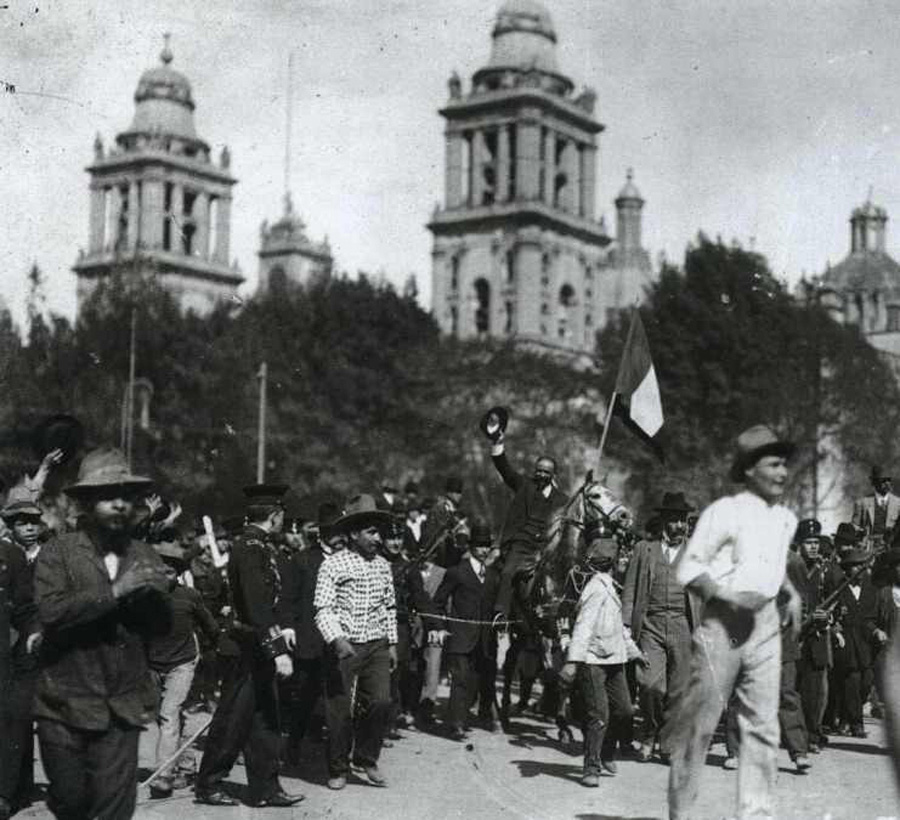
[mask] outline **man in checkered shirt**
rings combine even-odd
[[[390,676],[396,664],[397,627],[394,588],[390,564],[380,555],[383,533],[392,521],[389,512],[378,510],[373,496],[357,495],[348,501],[345,513],[333,526],[333,530],[346,533],[348,548],[325,559],[319,570],[314,600],[315,621],[327,645],[325,662],[326,718],[329,734],[328,743],[329,789],[344,789],[350,766],[350,749],[354,750],[353,764],[362,770],[369,782],[377,786],[388,785],[378,767],[378,758],[391,715]]]

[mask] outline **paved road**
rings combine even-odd
[[[531,717],[513,719],[510,735],[474,730],[468,743],[457,743],[435,735],[411,731],[382,754],[382,769],[390,779],[390,788],[377,789],[353,777],[345,790],[336,794],[325,787],[324,746],[307,743],[300,769],[285,772],[282,779],[286,790],[304,792],[307,800],[292,809],[215,808],[195,805],[188,790],[164,801],[152,801],[141,791],[137,816],[143,820],[230,820],[252,816],[279,818],[327,818],[331,820],[388,820],[403,818],[465,818],[469,820],[595,820],[665,818],[665,798],[668,769],[660,764],[621,760],[617,776],[603,776],[599,789],[586,789],[578,783],[581,770],[580,748],[561,749],[549,724]],[[786,752],[781,752],[777,791],[779,820],[809,820],[815,818],[866,820],[900,816],[887,755],[881,744],[881,721],[868,720],[868,739],[835,738],[832,748],[814,758],[814,768],[806,775],[793,774]],[[721,769],[723,746],[713,746],[704,778],[698,817],[717,820],[733,813],[737,774]],[[142,737],[141,764],[149,769],[155,737],[154,729]],[[244,768],[236,765],[230,782],[238,795],[244,782]],[[48,818],[50,813],[40,804],[17,817]],[[203,716],[192,716],[192,726]]]

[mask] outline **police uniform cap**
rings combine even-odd
[[[283,499],[289,488],[287,484],[265,483],[246,486],[242,489],[248,505],[257,506],[283,506]]]

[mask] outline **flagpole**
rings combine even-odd
[[[599,468],[609,429],[613,410],[618,393],[614,391],[611,396],[607,410],[597,456],[598,474],[599,476]]]

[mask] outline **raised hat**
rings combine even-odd
[[[120,450],[113,448],[103,448],[88,452],[80,464],[76,483],[64,489],[66,493],[75,497],[97,490],[110,487],[122,487],[136,490],[149,488],[153,483],[151,479],[131,473],[124,455]]]
[[[695,508],[688,503],[683,492],[665,492],[661,503],[653,510],[656,512],[661,512],[680,513],[686,515],[691,512],[695,511]]]
[[[283,506],[283,497],[287,493],[289,486],[285,484],[275,483],[264,483],[245,486],[243,492],[248,505],[267,506]]]
[[[46,454],[57,449],[62,451],[62,463],[67,462],[80,451],[84,444],[84,429],[80,421],[73,416],[66,414],[54,414],[41,421],[33,430],[31,436],[31,443],[35,456],[39,459],[43,459]]]
[[[383,529],[388,528],[395,517],[389,512],[379,509],[373,496],[366,494],[357,494],[349,499],[346,504],[343,513],[332,525],[332,532],[346,532],[353,529],[360,529],[373,525]]]
[[[496,406],[490,409],[484,414],[479,423],[479,426],[482,431],[489,439],[494,440],[507,429],[510,413],[506,407]]]
[[[741,433],[736,440],[735,455],[730,474],[731,479],[736,482],[743,482],[745,478],[744,472],[763,457],[773,455],[790,458],[796,450],[796,444],[780,439],[770,427],[760,424],[749,428]]]
[[[799,520],[799,522],[793,538],[794,542],[800,542],[808,539],[821,537],[822,525],[818,520],[810,518]]]

